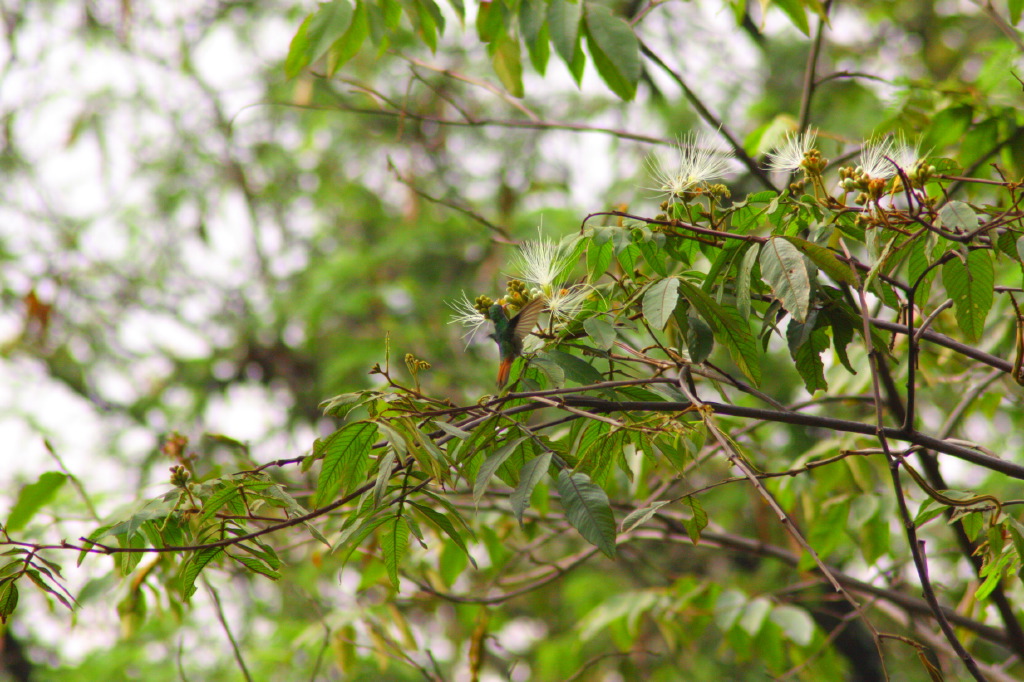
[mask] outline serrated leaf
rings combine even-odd
[[[468,548],[463,538],[449,518],[443,514],[425,505],[414,502],[409,503],[434,526],[449,536],[468,558],[476,569],[477,565]]]
[[[799,322],[805,321],[810,308],[811,290],[811,281],[803,255],[792,243],[781,237],[772,237],[763,245],[759,261],[763,278],[788,312]]]
[[[208,498],[204,501],[202,514],[198,518],[199,525],[203,525],[213,517],[229,500],[240,496],[240,484],[234,481],[225,481],[224,485]]]
[[[229,555],[230,558],[243,565],[249,570],[267,577],[273,580],[279,580],[281,576],[279,572],[266,565],[265,563],[255,558],[251,557],[233,555]]]
[[[203,569],[214,559],[223,552],[223,548],[219,547],[215,547],[197,551],[187,560],[183,566],[180,581],[180,591],[186,599],[190,598],[196,590],[194,583]]]
[[[657,281],[646,290],[643,299],[643,314],[653,329],[660,330],[664,329],[674,310],[678,301],[679,289],[679,280],[675,278],[666,278]]]
[[[408,547],[409,525],[404,517],[396,515],[387,519],[383,526],[380,538],[380,545],[383,555],[384,563],[390,579],[396,590],[400,592],[400,585],[398,573],[398,568],[403,559]]]
[[[382,456],[379,462],[378,471],[373,490],[373,501],[375,507],[380,506],[382,498],[386,492],[388,482],[396,464],[397,454],[393,449],[389,448],[387,452]]]
[[[987,250],[978,249],[969,252],[965,262],[958,257],[951,259],[942,266],[942,278],[947,293],[954,303],[954,314],[960,329],[971,342],[979,341],[984,331],[985,321],[993,303],[994,289],[994,270],[991,256]]]
[[[20,531],[28,524],[38,511],[52,500],[63,485],[67,477],[63,472],[43,472],[36,481],[23,487],[19,492],[16,500],[4,525],[8,532]]]
[[[561,503],[566,512],[566,517],[570,524],[578,530],[583,538],[600,549],[605,555],[612,559],[616,557],[616,537],[615,522],[608,498],[603,489],[592,483],[588,475],[580,473],[572,473],[566,469],[559,471],[557,486]]]
[[[839,260],[831,250],[809,241],[793,236],[781,237],[794,245],[799,251],[805,255],[816,265],[834,280],[852,286],[856,286],[857,278],[850,266]]]
[[[317,450],[323,453],[323,459],[312,504],[314,508],[318,508],[334,499],[339,492],[345,495],[363,481],[369,462],[368,454],[377,434],[377,424],[362,421],[348,424],[326,438]]]
[[[523,526],[523,515],[527,507],[534,489],[547,473],[553,454],[549,451],[545,451],[541,455],[525,463],[519,473],[519,483],[510,498],[513,513],[520,525]]]
[[[474,503],[478,504],[489,484],[490,480],[521,443],[531,437],[527,435],[518,437],[501,447],[485,459],[480,466],[473,488],[473,495]]]
[[[589,48],[596,68],[601,77],[613,92],[621,99],[628,101],[634,98],[641,71],[640,53],[639,44],[629,24],[621,18],[613,15],[610,9],[600,4],[588,3],[586,7],[585,22]]]

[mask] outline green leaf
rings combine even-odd
[[[852,286],[856,286],[857,278],[850,266],[839,260],[831,250],[809,241],[791,236],[781,237],[791,243],[834,280]]]
[[[460,22],[464,22],[465,18],[465,8],[463,0],[449,0],[449,3],[456,13],[459,18]]]
[[[805,6],[805,2],[801,0],[772,0],[772,4],[780,8],[790,19],[798,30],[806,36],[810,36],[810,28]]]
[[[621,18],[613,15],[607,6],[589,2],[586,6],[585,22],[589,49],[598,73],[608,86],[620,99],[628,101],[634,98],[641,71],[640,53],[639,44],[629,24]]]
[[[591,317],[584,320],[583,325],[584,329],[592,340],[595,347],[607,351],[612,348],[616,339],[616,332],[613,326],[598,317]]]
[[[534,489],[547,473],[553,456],[552,451],[545,451],[540,455],[524,464],[519,473],[519,483],[510,498],[513,513],[520,525],[523,526],[523,514],[528,506]]]
[[[596,237],[597,233],[595,231],[595,237],[587,247],[587,268],[591,281],[595,281],[604,275],[611,263],[614,253],[614,245],[610,239],[605,241],[599,241]]]
[[[625,517],[621,523],[621,533],[627,533],[642,525],[647,521],[664,506],[671,503],[671,500],[663,500],[655,503],[649,506],[635,510]]]
[[[282,577],[280,573],[266,565],[263,561],[251,557],[232,555],[228,555],[233,560],[241,564],[251,571],[265,576],[273,580],[278,580]]]
[[[811,295],[811,280],[803,255],[792,243],[781,237],[772,237],[763,245],[759,262],[763,277],[783,306],[798,322],[804,322],[809,311]]]
[[[645,261],[656,274],[666,278],[669,274],[669,270],[666,266],[666,253],[661,244],[653,239],[635,242],[635,245],[642,254]],[[664,243],[664,235],[658,235]]]
[[[548,379],[552,388],[560,388],[564,387],[566,378],[564,370],[553,360],[547,356],[547,353],[541,353],[531,359],[531,366],[540,370]]]
[[[946,262],[942,268],[942,278],[947,293],[954,303],[954,312],[959,328],[971,342],[979,341],[984,331],[985,321],[993,302],[994,288],[994,270],[991,256],[987,250],[978,249],[969,252],[965,263],[958,257]]]
[[[403,516],[396,515],[387,519],[383,526],[380,538],[380,546],[383,554],[384,562],[390,579],[396,590],[400,592],[400,585],[398,573],[398,567],[403,559],[408,547],[409,525]]]
[[[745,319],[750,317],[751,309],[752,288],[751,283],[753,269],[759,257],[760,246],[752,244],[744,253],[737,275],[735,286],[736,290],[736,304],[741,316]]]
[[[824,376],[824,366],[820,354],[829,347],[829,338],[822,329],[813,329],[814,322],[800,323],[792,319],[787,327],[787,339],[791,356],[795,362],[798,371],[805,384],[808,392],[813,394],[816,390],[827,390],[828,386]]]
[[[653,328],[659,330],[664,329],[677,304],[679,292],[679,280],[673,277],[658,280],[647,289],[643,298],[643,314]]]
[[[24,486],[19,493],[4,526],[8,532],[15,532],[20,530],[28,524],[38,511],[52,500],[63,485],[67,477],[63,472],[43,472],[35,482]]]
[[[538,355],[555,363],[564,373],[566,379],[582,385],[587,385],[604,382],[604,377],[600,372],[584,360],[580,358],[561,351],[550,350]]]
[[[910,246],[907,261],[908,284],[918,287],[915,293],[915,304],[921,306],[927,302],[930,292],[930,287],[936,273],[936,269],[927,270],[931,263],[928,254],[929,250],[927,234],[914,240]]]
[[[219,547],[215,547],[197,551],[183,563],[180,581],[180,587],[182,595],[187,599],[191,597],[196,590],[194,583],[203,569],[214,559],[223,552],[223,548]]]
[[[592,483],[588,475],[580,473],[572,473],[566,469],[559,471],[557,486],[561,503],[566,512],[566,517],[570,524],[578,530],[583,538],[600,549],[608,557],[614,559],[616,555],[616,538],[615,521],[607,495],[600,487]]]
[[[387,490],[387,485],[396,464],[397,454],[393,448],[389,448],[379,461],[377,476],[373,490],[373,501],[375,507],[380,506],[382,500]]]
[[[687,351],[691,362],[696,363],[704,362],[710,355],[714,348],[714,331],[702,318],[692,315],[687,315],[683,317],[677,317],[677,321],[681,322],[680,326],[683,333]]]
[[[714,619],[717,626],[723,631],[727,631],[731,629],[741,615],[748,600],[747,596],[738,590],[730,588],[725,590],[719,595],[714,607]]]
[[[957,201],[951,201],[939,210],[939,217],[943,227],[949,231],[972,232],[978,229],[979,225],[979,221],[977,215],[969,205],[963,202]]]
[[[772,608],[772,603],[767,599],[763,597],[755,597],[745,605],[738,623],[741,628],[751,636],[757,635],[761,629]]]
[[[369,462],[368,454],[377,435],[377,426],[370,422],[361,421],[349,424],[329,436],[314,448],[316,453],[323,453],[323,460],[312,504],[314,508],[318,508],[333,500],[340,491],[343,496],[363,482]]]
[[[493,68],[504,86],[512,96],[519,98],[524,96],[522,80],[522,68],[519,42],[503,32],[488,46],[491,53]]]
[[[520,33],[527,48],[531,62],[538,73],[544,75],[550,54],[550,41],[548,28],[545,18],[547,4],[541,0],[520,0],[519,7],[519,21]]]
[[[579,48],[579,31],[583,7],[582,2],[572,2],[568,0],[550,0],[547,12],[547,17],[552,41],[558,54],[574,73],[574,63],[577,58],[576,54]]]
[[[472,434],[450,423],[439,420],[432,422],[434,425],[447,434],[464,441],[470,438]]]
[[[473,501],[478,504],[486,490],[492,477],[521,443],[531,437],[526,434],[508,442],[486,458],[480,467],[473,488]]]
[[[477,32],[481,42],[489,43],[505,32],[506,16],[505,4],[501,2],[483,2],[478,5],[476,21]]]
[[[17,585],[13,577],[7,577],[0,584],[0,623],[5,623],[16,608],[19,596]]]
[[[434,526],[449,536],[468,558],[475,568],[477,568],[477,564],[469,552],[464,540],[452,522],[446,515],[420,503],[410,501],[409,504],[418,512],[423,516]]]
[[[957,105],[941,111],[934,116],[927,127],[925,135],[920,148],[933,149],[937,152],[946,147],[961,140],[973,120],[974,114],[973,108],[968,105]]]
[[[683,499],[683,503],[690,507],[691,514],[690,518],[684,520],[683,524],[686,529],[689,537],[695,546],[699,543],[701,532],[708,526],[709,520],[706,512],[696,497],[692,496]]]
[[[331,47],[328,53],[327,66],[327,75],[332,76],[347,62],[356,55],[369,34],[369,26],[368,13],[365,2],[357,0],[354,13],[346,31]]]
[[[681,293],[694,307],[715,332],[715,338],[719,340],[727,347],[734,362],[755,386],[760,385],[761,374],[760,355],[757,343],[746,322],[735,308],[719,304],[706,293],[686,280],[678,280]]]
[[[814,630],[814,621],[805,609],[783,604],[775,607],[772,611],[770,617],[771,622],[779,626],[788,639],[802,647],[808,646],[812,641]]]
[[[344,36],[350,24],[353,13],[353,7],[349,0],[333,0],[320,5],[319,9],[303,21],[291,43],[285,64],[286,75],[290,78],[295,77],[302,70],[325,54],[333,44]]]

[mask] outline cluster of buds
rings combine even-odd
[[[819,175],[823,174],[829,163],[829,159],[825,158],[818,149],[812,148],[805,152],[803,160],[800,165],[809,175]]]
[[[506,285],[507,294],[505,298],[506,303],[517,309],[521,308],[531,300],[531,295],[525,283],[518,279],[510,279]]]
[[[717,183],[708,186],[704,193],[719,201],[731,198],[731,193],[727,186],[721,183]]]
[[[883,195],[888,182],[887,178],[874,177],[865,172],[862,166],[855,167],[843,167],[839,169],[840,181],[840,187],[847,192],[858,192],[854,202],[858,205],[864,205],[871,201],[878,201]]]
[[[913,168],[906,172],[907,177],[912,187],[923,187],[928,181],[937,171],[936,167],[925,160],[920,160]],[[900,190],[902,186],[902,181],[898,176],[895,181],[895,189]]]
[[[176,487],[187,488],[192,473],[183,465],[174,465],[170,467],[170,483]]]
[[[427,361],[416,358],[413,354],[407,353],[404,358],[407,367],[411,373],[415,375],[415,374],[422,370],[427,370],[431,368],[431,364]]]
[[[496,302],[487,295],[480,295],[474,300],[473,307],[480,315],[486,317],[489,309]]]

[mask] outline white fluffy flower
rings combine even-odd
[[[680,138],[677,144],[679,160],[674,171],[666,169],[656,157],[649,157],[647,161],[648,168],[659,186],[650,189],[667,194],[669,199],[681,197],[690,192],[705,188],[714,180],[723,176],[729,169],[729,162],[733,152],[720,149],[713,134],[704,131],[699,134],[690,133]]]
[[[801,134],[788,133],[782,142],[768,153],[768,164],[769,170],[784,172],[793,172],[800,169],[806,155],[814,146],[817,136],[817,129],[809,129]]]

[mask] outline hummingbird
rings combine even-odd
[[[490,335],[498,344],[501,361],[499,368],[497,383],[499,388],[503,387],[507,382],[514,359],[522,353],[524,339],[535,327],[543,305],[543,299],[538,297],[530,301],[513,317],[509,320],[503,306],[499,304],[492,305],[488,311],[488,318],[494,323],[495,331]]]

